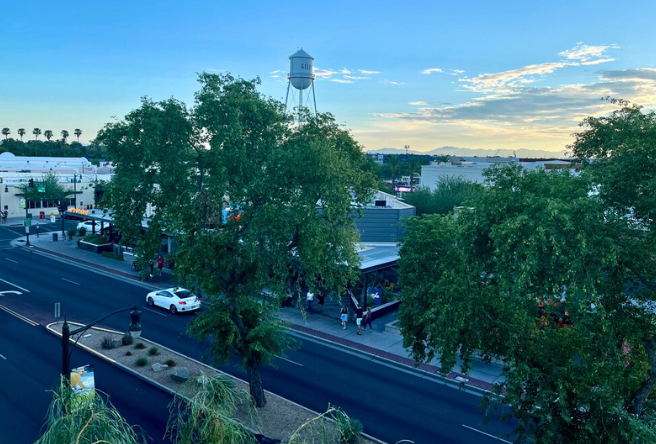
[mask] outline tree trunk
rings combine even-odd
[[[650,369],[650,375],[649,377],[632,396],[629,408],[629,412],[637,415],[641,415],[644,405],[644,404],[656,387],[656,344],[653,339],[642,341],[648,358]]]
[[[247,372],[249,380],[249,384],[250,394],[254,401],[257,408],[263,408],[266,404],[266,400],[263,388],[261,377],[259,370],[259,366],[249,360],[247,367]]]

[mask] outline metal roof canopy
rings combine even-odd
[[[363,273],[368,273],[394,266],[399,258],[399,252],[400,248],[398,244],[358,244],[358,253],[361,259],[360,270]]]

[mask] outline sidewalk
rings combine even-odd
[[[280,308],[279,317],[289,322],[291,329],[300,334],[370,355],[397,365],[403,365],[428,374],[440,378],[438,363],[420,364],[416,368],[409,352],[404,349],[401,335],[390,325],[396,320],[394,312],[373,321],[373,330],[366,330],[358,337],[355,322],[350,320],[345,331],[342,327],[339,318],[340,307],[335,301],[326,300],[325,308],[319,309],[315,301],[315,309],[312,315],[295,307]],[[78,248],[76,240],[62,240],[61,222],[50,223],[39,219],[40,229],[40,237],[35,236],[35,227],[31,228],[30,243],[32,249],[41,253],[50,255],[58,259],[141,283],[147,286],[162,288],[171,287],[174,282],[169,270],[164,269],[163,276],[148,277],[144,281],[132,267],[132,261],[118,261]],[[474,358],[468,376],[461,374],[459,365],[445,377],[445,382],[477,391],[490,391],[495,383],[503,380],[501,363],[486,363]],[[22,219],[10,218],[5,226],[22,226]],[[25,247],[25,237],[12,241],[12,245]],[[52,233],[58,233],[58,240],[54,242]]]

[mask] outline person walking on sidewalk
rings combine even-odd
[[[360,305],[356,305],[356,314],[357,334],[361,336],[361,326],[363,315],[363,310]]]
[[[369,325],[370,329],[370,331],[373,331],[372,326],[372,312],[370,307],[368,307],[366,312],[364,315],[362,322],[362,329],[366,331],[366,326]]]
[[[346,328],[346,323],[348,320],[348,308],[346,307],[342,307],[341,310],[340,314],[340,318],[344,331]]]
[[[307,299],[308,307],[308,311],[312,316],[313,312],[313,306],[314,294],[312,291],[308,290],[306,299]]]
[[[162,276],[162,271],[164,263],[163,257],[160,254],[157,259],[157,266],[159,271],[159,275]]]

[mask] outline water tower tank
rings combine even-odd
[[[304,90],[311,86],[314,79],[313,68],[313,57],[301,49],[297,51],[297,52],[290,56],[290,71],[288,77],[291,84],[295,89]]]

